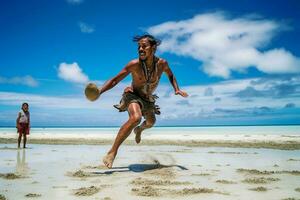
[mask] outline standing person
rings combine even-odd
[[[139,58],[131,61],[113,78],[107,81],[99,90],[100,95],[108,90],[112,88],[128,75],[131,74],[132,78],[131,86],[126,88],[121,99],[120,104],[115,106],[120,112],[128,110],[129,118],[121,127],[111,148],[103,159],[104,165],[111,169],[119,147],[125,139],[129,136],[133,129],[134,129],[136,143],[140,143],[142,131],[153,126],[156,120],[155,114],[160,114],[159,107],[154,103],[157,96],[153,94],[158,85],[160,79],[163,72],[168,76],[170,82],[174,89],[175,95],[179,95],[183,97],[188,97],[187,93],[179,89],[176,79],[169,66],[167,61],[161,58],[155,56],[156,50],[160,43],[160,40],[156,39],[154,36],[146,34],[147,35],[137,36],[132,41],[137,42]],[[143,115],[145,121],[139,126]]]
[[[18,114],[17,120],[16,121],[16,125],[17,131],[19,135],[18,140],[18,148],[20,148],[20,145],[22,136],[23,134],[23,148],[26,148],[27,135],[29,135],[30,127],[30,118],[29,107],[28,103],[23,103],[21,109]]]

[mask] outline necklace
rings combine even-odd
[[[146,90],[148,93],[149,89],[150,83],[154,73],[156,73],[157,69],[157,61],[156,57],[153,57],[152,70],[150,69],[152,68],[148,68],[145,61],[141,61],[142,67],[146,81]]]

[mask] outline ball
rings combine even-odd
[[[97,100],[98,99],[100,95],[100,91],[97,86],[97,85],[93,83],[90,83],[86,86],[85,91],[85,95],[88,100],[93,101]]]

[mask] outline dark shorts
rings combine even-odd
[[[27,123],[19,123],[18,130],[19,135],[23,135],[24,134],[29,135],[29,124]]]
[[[119,112],[123,112],[127,110],[130,103],[137,103],[139,104],[141,108],[142,114],[144,116],[150,113],[154,113],[158,115],[160,114],[160,109],[158,105],[155,105],[155,101],[153,102],[148,101],[144,99],[136,94],[131,92],[130,92],[123,93],[123,94],[119,104],[113,106],[119,110]]]

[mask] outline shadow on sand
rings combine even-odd
[[[112,174],[116,172],[134,172],[138,173],[143,172],[150,170],[166,168],[177,167],[182,170],[189,170],[183,166],[179,165],[170,165],[152,164],[133,164],[126,167],[114,167],[110,169],[101,171],[99,172],[91,172],[91,174],[99,174],[97,175],[104,174],[108,174],[106,175]]]

